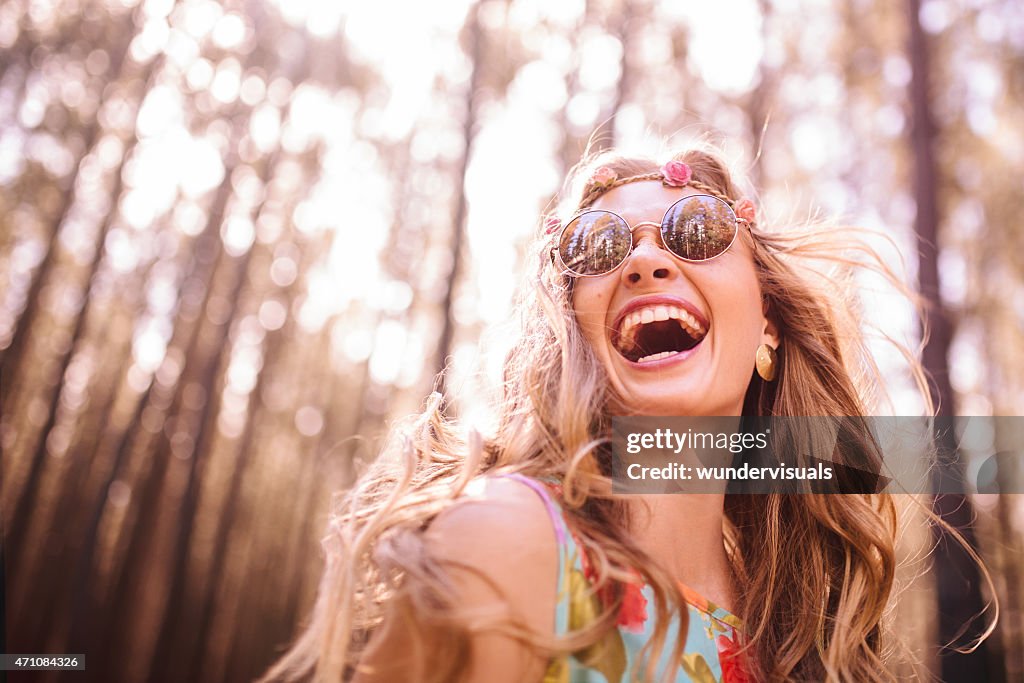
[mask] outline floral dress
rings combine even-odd
[[[654,620],[646,617],[646,604],[653,604],[653,590],[638,583],[627,586],[617,628],[596,643],[572,654],[553,659],[547,669],[542,683],[627,683],[635,659],[654,631]],[[680,583],[681,591],[687,603],[689,619],[683,657],[673,680],[677,683],[752,683],[753,679],[742,669],[740,657],[736,657],[742,630],[741,620]],[[557,485],[545,483],[516,474],[506,476],[526,484],[543,499],[554,525],[558,547],[558,586],[556,616],[556,633],[560,635],[583,628],[597,618],[603,610],[599,597],[589,588],[593,572],[567,525],[562,511],[549,492],[549,487],[558,493]],[[653,680],[658,680],[669,665],[672,645],[679,636],[679,619],[673,618],[666,635],[666,647],[657,665]]]

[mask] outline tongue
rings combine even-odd
[[[662,357],[693,348],[700,340],[694,339],[676,320],[665,320],[642,325],[636,336],[634,348],[626,355],[634,360],[650,360],[654,356]]]

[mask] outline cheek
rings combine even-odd
[[[751,266],[724,274],[717,286],[711,289],[715,294],[712,308],[726,313],[728,320],[721,319],[728,331],[719,340],[729,349],[738,353],[749,353],[753,357],[753,351],[760,342],[764,324],[763,306],[758,278]]]
[[[604,336],[603,332],[606,326],[606,318],[608,311],[609,293],[602,288],[598,287],[595,282],[578,282],[573,291],[572,300],[575,316],[583,334],[592,345],[596,345]]]

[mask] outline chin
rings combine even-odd
[[[693,389],[686,386],[687,382],[667,378],[650,378],[660,387],[628,387],[619,382],[616,388],[619,397],[614,404],[613,414],[644,416],[734,416],[741,415],[745,392],[726,395],[719,390],[712,395],[708,389]],[[673,388],[668,390],[667,384],[671,384]]]

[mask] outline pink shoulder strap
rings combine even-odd
[[[499,476],[515,479],[529,487],[540,496],[543,501],[554,526],[556,535],[557,541],[560,546],[565,545],[568,537],[568,531],[560,508],[556,502],[552,499],[550,494],[545,485],[539,481],[518,473],[510,473]]]

